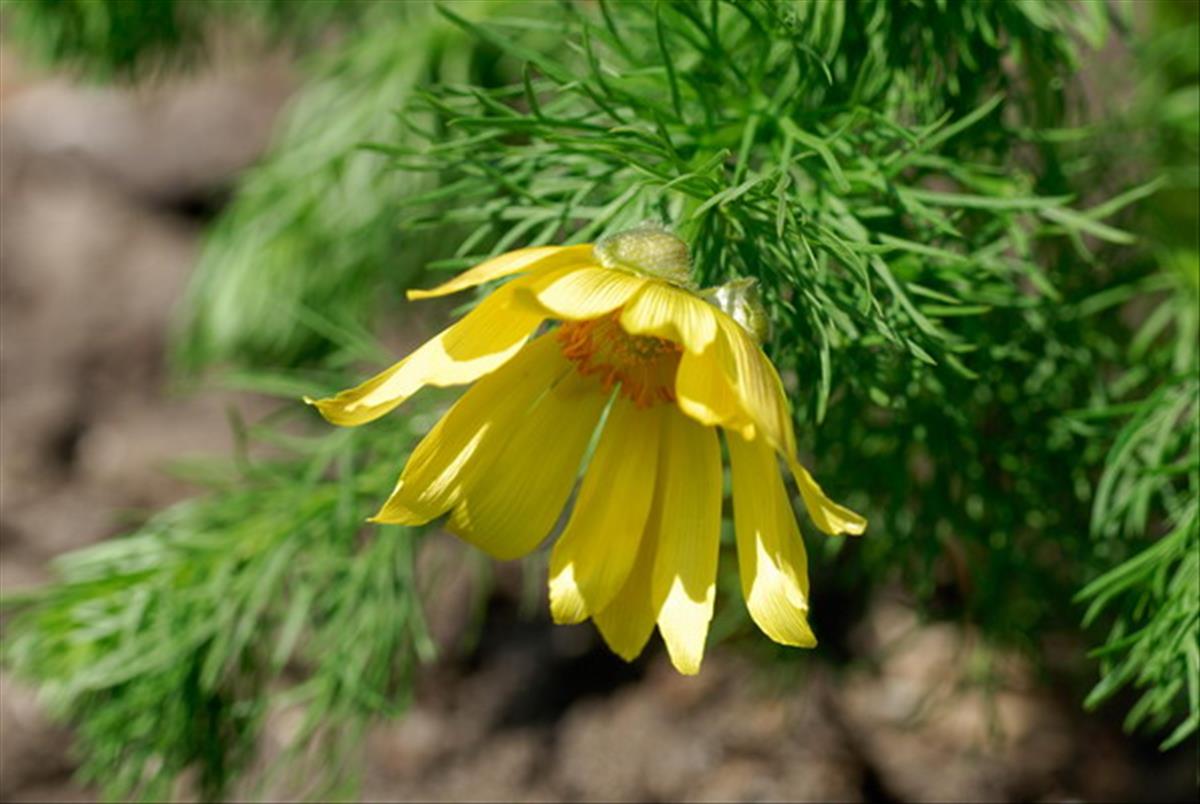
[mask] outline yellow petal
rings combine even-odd
[[[852,535],[861,535],[866,529],[867,521],[864,517],[830,500],[809,473],[794,456],[786,456],[790,467],[810,516],[819,529],[828,534],[833,535],[847,534]]]
[[[441,285],[429,290],[409,290],[407,294],[410,301],[448,295],[496,279],[527,271],[541,271],[569,266],[594,264],[591,243],[567,247],[553,246],[526,248],[506,253],[486,261],[470,269]]]
[[[726,433],[731,463],[735,530],[742,590],[751,618],[769,638],[782,644],[803,647],[814,647],[816,640],[807,622],[808,598],[807,557],[780,471],[775,450],[763,440],[746,441],[735,433]]]
[[[622,306],[649,280],[618,270],[594,267],[587,267],[576,270],[547,275],[545,281],[530,285],[528,293],[532,293],[537,303],[548,314],[559,319],[578,320],[600,317]]]
[[[745,412],[774,447],[785,454],[794,454],[796,446],[789,409],[781,380],[773,365],[758,345],[736,322],[722,315],[721,326],[724,348],[723,367]]]
[[[717,314],[712,306],[689,292],[660,282],[648,282],[628,306],[622,311],[620,322],[623,328],[630,333],[664,338],[683,345],[688,352],[697,353],[703,352],[714,340],[717,334]]]
[[[711,426],[719,426],[738,431],[746,439],[754,439],[756,430],[753,422],[743,410],[740,400],[726,374],[721,369],[714,356],[715,346],[701,354],[687,352],[683,354],[676,376],[676,393],[677,405],[684,413],[703,424]]]
[[[718,335],[702,354],[684,355],[675,381],[679,408],[700,422],[736,430],[747,439],[760,433],[783,455],[795,453],[795,439],[786,398],[781,381],[771,362],[745,330],[726,315],[717,312]]]
[[[796,459],[796,442],[782,382],[773,365],[750,335],[728,316],[717,312],[718,336],[702,354],[683,354],[676,378],[677,407],[701,424],[725,427],[747,440],[762,437],[785,458],[795,477],[807,508],[815,524],[826,533],[859,535],[866,529],[866,519],[831,501]]]
[[[655,558],[658,548],[658,524],[660,520],[660,499],[656,488],[647,520],[646,530],[642,535],[631,571],[617,594],[604,609],[593,615],[593,620],[606,643],[613,652],[627,661],[632,661],[640,655],[653,631],[658,612],[650,594]]]
[[[490,295],[462,319],[386,370],[356,387],[321,400],[306,399],[331,423],[344,426],[356,426],[372,421],[395,408],[424,386],[431,385],[442,387],[468,383],[497,369],[518,352],[543,319],[541,312],[527,306],[512,304],[514,285],[506,285]]]
[[[673,664],[679,672],[690,675],[698,672],[713,611],[721,516],[722,486],[721,456],[716,431],[698,424],[689,418],[672,411],[666,416],[665,435],[660,461],[661,505],[658,527],[659,543],[652,578],[652,598],[658,610],[657,622]]]
[[[641,410],[623,396],[618,395],[608,416],[599,444],[588,468],[567,527],[555,545],[550,562],[549,596],[552,616],[557,623],[576,623],[605,608],[624,584],[635,559],[650,509],[656,470],[662,405]]]
[[[535,404],[522,418],[488,469],[466,479],[460,498],[451,515],[448,528],[495,557],[506,560],[522,556],[537,547],[558,520],[578,475],[580,463],[608,398],[594,381],[571,371]]]
[[[437,423],[415,448],[405,466],[394,492],[373,520],[382,523],[413,525],[423,524],[445,513],[455,504],[466,476],[484,471],[533,404],[557,381],[574,368],[561,357],[559,346],[551,333],[531,341],[509,362],[471,387]]]

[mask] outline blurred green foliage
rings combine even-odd
[[[1147,276],[1138,282],[1106,288],[1091,298],[1090,309],[1122,309],[1133,314],[1134,326],[1123,342],[1111,388],[1111,403],[1079,412],[1078,420],[1096,423],[1088,431],[1110,445],[1092,501],[1091,531],[1095,547],[1107,562],[1077,597],[1088,605],[1085,623],[1106,622],[1110,628],[1105,644],[1093,652],[1101,663],[1101,679],[1085,703],[1094,708],[1128,686],[1138,693],[1126,719],[1126,727],[1165,730],[1164,749],[1177,745],[1200,730],[1200,453],[1200,47],[1200,4],[1164,3],[1156,6],[1145,36],[1131,44],[1139,68],[1131,108],[1099,153],[1110,152],[1116,166],[1152,165],[1161,174],[1161,190],[1131,215],[1131,225],[1145,234],[1142,249],[1125,257]]]
[[[248,24],[276,39],[310,43],[321,30],[334,22],[352,22],[359,11],[368,10],[372,4],[334,0],[311,0],[299,3],[288,0],[6,0],[2,9],[6,35],[32,57],[48,65],[67,68],[81,78],[92,80],[140,80],[151,74],[193,64],[206,55],[219,25]]]
[[[853,620],[821,599],[861,601],[886,582],[901,578],[932,614],[968,618],[994,639],[1036,650],[1048,631],[1102,623],[1109,633],[1096,652],[1102,676],[1088,703],[1097,704],[1129,685],[1141,690],[1128,724],[1163,730],[1167,747],[1193,735],[1200,720],[1197,296],[1198,89],[1195,8],[1172,3],[1148,11],[1106,3],[806,2],[461,2],[315,4],[309,26],[277,2],[255,6],[268,30],[304,37],[332,20],[342,36],[315,57],[274,149],[246,178],[210,236],[182,317],[175,348],[181,369],[287,397],[336,388],[362,375],[352,367],[385,362],[366,329],[425,268],[453,270],[518,245],[587,241],[650,217],[672,224],[692,243],[698,280],[758,277],[773,321],[769,352],[784,371],[801,437],[826,488],[873,519],[860,541],[813,539],[814,627],[833,646]],[[351,731],[403,701],[414,661],[427,651],[410,564],[415,532],[363,530],[361,520],[383,496],[439,399],[423,397],[367,430],[298,437],[267,421],[252,436],[290,448],[290,456],[264,464],[243,462],[208,495],[162,514],[127,538],[63,558],[57,583],[13,602],[4,661],[42,686],[55,709],[81,726],[86,772],[115,797],[165,798],[183,769],[197,766],[206,796],[232,795],[280,679],[306,718],[296,751],[321,732]],[[202,44],[223,3],[177,4],[140,17],[130,35],[127,2],[6,6],[6,30],[16,41],[98,76],[137,74]],[[1136,102],[1094,97],[1104,76],[1092,48],[1128,47]],[[157,711],[173,711],[194,729],[155,729]],[[722,613],[721,633],[739,633],[736,614]]]
[[[399,237],[400,198],[437,185],[437,176],[417,176],[389,170],[381,156],[362,147],[364,143],[404,136],[399,112],[419,88],[437,80],[469,80],[476,49],[469,40],[435,16],[431,3],[374,4],[361,14],[361,35],[310,60],[311,78],[291,104],[285,126],[272,153],[240,180],[234,202],[209,234],[181,319],[174,353],[180,365],[195,372],[215,363],[237,366],[280,366],[316,359],[330,350],[329,326],[296,324],[318,318],[337,327],[358,327],[368,323],[380,300],[397,297],[421,266],[423,244]]]

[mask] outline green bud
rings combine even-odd
[[[636,228],[605,236],[594,245],[594,254],[602,266],[609,268],[620,268],[663,280],[682,287],[692,287],[690,255],[687,244],[660,224],[647,221]]]
[[[769,338],[769,319],[761,302],[757,280],[750,277],[733,279],[722,285],[704,290],[701,294],[705,299],[728,315],[739,324],[761,344]]]

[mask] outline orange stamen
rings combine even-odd
[[[556,333],[563,355],[576,364],[577,369],[585,376],[597,376],[606,392],[619,384],[621,393],[642,409],[658,403],[675,402],[675,378],[682,352],[679,345],[667,340],[651,336],[632,335],[620,327],[618,311],[600,318],[564,323]]]

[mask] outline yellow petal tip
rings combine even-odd
[[[829,509],[825,512],[832,530],[831,535],[838,535],[861,536],[866,530],[868,523],[864,517],[839,504],[828,501]]]
[[[807,638],[785,642],[778,640],[773,640],[787,646],[803,649],[812,649],[816,647],[818,643],[815,637],[810,634]]]
[[[393,503],[391,506],[386,505],[365,521],[373,524],[415,526],[424,525],[430,521],[431,517],[423,517],[410,510],[401,508]]]
[[[839,504],[832,501],[792,453],[785,453],[785,457],[800,490],[806,507],[811,517],[818,528],[829,535],[863,535],[867,526],[867,520],[862,516]]]
[[[608,641],[606,643],[611,651],[620,658],[628,663],[631,663],[639,658],[644,649],[644,644],[635,649],[631,648],[618,648]]]
[[[570,625],[582,622],[589,616],[587,608],[575,582],[572,566],[568,565],[551,578],[548,585],[550,612],[555,624]]]
[[[326,421],[337,426],[355,426],[361,423],[345,413],[345,406],[339,403],[335,397],[330,397],[317,399],[304,395],[303,400],[305,404],[314,407]]]
[[[557,625],[573,625],[581,623],[587,619],[586,612],[581,609],[578,605],[572,605],[561,600],[557,600],[551,599],[550,610],[553,622]]]
[[[677,657],[674,655],[670,655],[671,663],[678,673],[685,676],[694,676],[698,675],[701,667],[701,659],[690,657]]]
[[[817,640],[806,619],[799,624],[788,624],[792,627],[779,628],[780,623],[757,623],[765,635],[774,642],[785,646],[806,649],[816,648]]]

